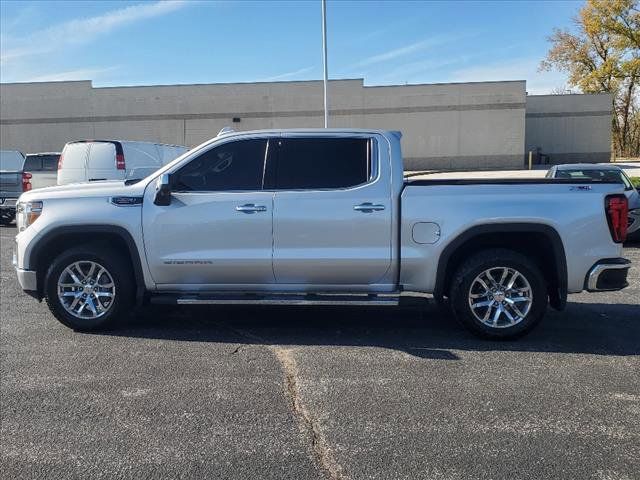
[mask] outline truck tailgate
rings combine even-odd
[[[15,198],[19,196],[22,192],[22,179],[21,172],[16,172],[0,171],[0,198],[10,197]]]

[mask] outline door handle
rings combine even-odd
[[[365,213],[370,213],[374,211],[381,211],[385,209],[385,206],[380,204],[374,204],[370,202],[367,202],[360,204],[353,207],[354,210],[359,211]]]
[[[239,205],[235,207],[236,211],[245,213],[249,214],[259,212],[264,212],[267,210],[266,206],[262,205],[249,204],[245,204],[243,205]]]

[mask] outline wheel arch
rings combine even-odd
[[[567,269],[565,249],[561,238],[556,229],[548,225],[533,223],[497,223],[472,227],[460,234],[445,247],[438,261],[434,294],[435,298],[439,300],[448,295],[448,291],[451,280],[459,264],[471,255],[487,248],[507,248],[531,256],[543,272],[547,283],[551,306],[560,311],[566,306],[567,292]]]
[[[145,285],[141,261],[136,244],[131,234],[124,227],[113,225],[78,225],[76,226],[64,226],[55,228],[49,231],[36,242],[31,250],[29,257],[29,269],[36,271],[37,281],[37,297],[42,300],[44,292],[44,279],[49,263],[45,259],[51,259],[65,250],[70,241],[75,245],[94,243],[101,243],[121,248],[132,266],[136,288],[136,301],[139,305],[144,299]]]

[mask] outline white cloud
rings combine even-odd
[[[99,36],[110,32],[117,28],[150,18],[170,13],[186,5],[185,0],[168,0],[151,3],[143,3],[111,11],[98,16],[71,20],[33,33],[26,37],[20,38],[3,38],[0,54],[0,65],[25,57],[57,51],[71,44],[89,43]]]
[[[259,81],[266,82],[286,80],[289,80],[309,72],[310,72],[315,68],[312,66],[303,68],[294,71],[288,72],[274,76],[268,77],[258,80]]]
[[[87,68],[47,74],[32,77],[22,80],[26,82],[45,82],[62,81],[85,80],[94,80],[104,74],[118,69],[120,67],[114,66],[113,67],[97,68]]]
[[[495,81],[512,80],[527,80],[526,88],[529,94],[549,94],[555,87],[565,87],[567,79],[565,75],[557,71],[545,72],[539,72],[538,68],[540,60],[536,58],[527,58],[522,60],[497,62],[489,64],[479,65],[457,70],[452,73],[450,81],[457,82]]]
[[[355,63],[352,67],[355,68],[369,66],[374,64],[388,61],[417,52],[421,51],[459,39],[459,37],[454,37],[450,35],[440,35],[432,38],[413,43],[408,45],[375,55],[363,59]]]
[[[380,79],[385,82],[402,82],[409,81],[417,77],[421,77],[435,71],[458,64],[464,63],[468,62],[471,56],[467,55],[452,57],[443,57],[435,59],[427,59],[419,61],[406,63],[401,65],[386,72]]]

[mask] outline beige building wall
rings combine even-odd
[[[408,170],[440,169],[521,168],[527,151],[532,150],[549,156],[551,163],[586,161],[608,161],[611,154],[611,95],[568,95],[526,96],[525,81],[465,83],[370,87],[364,86],[362,79],[330,81],[330,127],[376,128],[402,131],[405,166]],[[238,130],[273,128],[321,127],[323,122],[322,82],[318,81],[94,88],[90,81],[0,84],[0,143],[3,149],[18,149],[26,153],[60,150],[67,141],[92,138],[106,138],[153,141],[194,146],[211,138],[223,127],[230,126]]]
[[[163,86],[93,88],[90,81],[12,84],[0,84],[0,139],[3,149],[18,149],[27,153],[60,150],[67,141],[91,138],[106,138],[153,141],[194,146],[213,137],[224,125],[239,130],[271,128],[321,127],[323,123],[322,83],[317,81]],[[403,132],[403,146],[407,169],[427,169],[514,168],[522,165],[524,137],[525,81],[373,87],[364,87],[362,79],[330,81],[330,126],[399,130]],[[241,119],[239,123],[233,123],[233,117]]]
[[[610,94],[578,95],[539,95],[527,97],[525,151],[538,152],[548,157],[549,163],[609,162],[611,157],[612,96]]]

